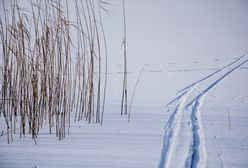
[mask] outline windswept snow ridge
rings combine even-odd
[[[159,164],[158,168],[170,167],[171,163],[180,164],[175,161],[185,161],[184,167],[189,168],[202,167],[206,167],[207,157],[205,142],[205,137],[204,132],[202,128],[200,112],[200,108],[204,103],[203,97],[214,87],[218,84],[224,79],[237,69],[248,62],[247,55],[248,53],[246,53],[229,64],[199,80],[179,91],[180,95],[170,101],[166,106],[172,106],[173,111],[165,125],[164,132],[163,146],[161,151],[161,155]],[[178,131],[183,125],[188,120],[190,120],[188,126],[184,127],[190,138],[188,141],[186,138],[185,142],[187,142],[188,146],[179,146],[179,142],[182,137],[178,135]],[[180,153],[186,152],[188,154],[182,154],[178,155],[174,154],[180,149]],[[169,113],[171,110],[169,107]]]

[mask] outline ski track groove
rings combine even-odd
[[[187,105],[186,104],[186,108],[187,108],[193,104],[193,103],[199,99],[204,95],[211,89],[224,79],[228,76],[234,71],[240,67],[241,66],[248,62],[248,60],[245,60],[245,61],[239,64],[227,72],[217,80],[210,85],[203,91],[199,94]]]
[[[200,163],[200,166],[205,168],[207,157],[205,142],[205,136],[202,129],[201,128],[201,123],[200,114],[199,110],[201,105],[203,105],[203,101],[200,96],[200,98],[195,101],[191,110],[190,119],[191,119],[192,129],[192,142],[189,153],[188,152],[188,157],[185,163],[185,167],[188,168],[193,168],[197,167],[198,163]]]
[[[218,73],[225,69],[226,69],[240,60],[245,57],[248,53],[247,51],[246,53],[242,55],[242,56],[238,58],[234,61],[225,66],[220,69],[217,70],[211,74],[210,74],[203,78],[191,84],[177,92],[178,93],[179,93],[195,85],[204,81]]]
[[[206,158],[207,156],[206,151],[205,140],[205,136],[201,128],[200,113],[199,109],[202,103],[202,98],[215,86],[228,76],[234,71],[243,65],[248,62],[248,58],[247,60],[243,61],[237,65],[232,68],[219,78],[209,85],[201,92],[192,99],[184,108],[185,110],[189,110],[189,107],[191,107],[190,112],[190,119],[192,134],[192,141],[190,145],[190,149],[187,158],[185,162],[185,168],[196,168],[200,162],[201,167],[206,167]],[[182,101],[186,102],[189,94],[193,92],[192,88],[195,88],[196,84],[199,84],[204,81],[208,79],[222,71],[227,69],[231,66],[238,62],[248,54],[248,51],[236,60],[207,76],[195,82],[181,90],[176,93],[184,92],[169,102],[166,106],[171,105],[178,101],[176,107],[166,123],[164,130],[163,146],[161,152],[159,164],[158,168],[164,168],[167,163],[171,161],[167,158],[169,158],[171,154],[171,145],[173,148],[175,144],[172,145],[173,131],[175,129],[179,130],[178,126],[175,128],[173,128],[175,117],[179,111],[183,110],[179,108],[181,104],[182,106]],[[195,117],[199,114],[199,118]],[[174,139],[176,138],[174,135]],[[223,167],[223,161],[222,164]]]
[[[169,142],[171,138],[173,130],[172,125],[176,114],[178,110],[179,104],[178,104],[175,109],[173,113],[170,115],[169,119],[166,124],[164,130],[166,130],[165,133],[163,140],[163,147],[161,152],[161,156],[164,156],[160,158],[159,168],[164,168],[165,166],[167,153],[169,149],[169,146],[165,145],[171,143]]]

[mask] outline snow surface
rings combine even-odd
[[[208,167],[212,168],[219,167],[235,168],[240,167],[248,167],[248,73],[247,55],[237,60],[248,51],[248,0],[211,0],[207,1],[197,0],[180,1],[158,0],[154,2],[146,0],[126,0],[128,35],[128,47],[129,91],[133,90],[141,68],[146,69],[142,75],[135,94],[131,115],[131,122],[127,123],[127,117],[120,116],[120,106],[122,75],[121,43],[122,39],[121,1],[110,1],[114,4],[111,9],[115,15],[105,19],[110,56],[108,96],[104,124],[102,125],[79,122],[73,124],[69,135],[62,141],[57,140],[54,134],[48,134],[48,129],[44,128],[40,134],[36,146],[29,136],[21,139],[16,135],[13,143],[7,144],[6,136],[0,136],[0,168],[45,167],[116,167],[140,167],[144,168],[159,167]],[[177,92],[189,85],[212,74],[217,71],[217,73],[181,92]],[[5,129],[3,118],[0,118],[0,132]],[[182,97],[176,99],[181,93],[185,93]],[[168,105],[173,98],[175,101]],[[224,67],[233,62],[230,66]]]

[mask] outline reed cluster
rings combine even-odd
[[[69,7],[68,0],[63,1],[63,3],[59,0],[29,0],[30,10],[22,9],[19,4],[21,2],[17,0],[11,0],[11,9],[7,8],[4,0],[2,0],[3,5],[4,17],[0,17],[0,38],[1,46],[0,82],[0,116],[4,116],[8,143],[13,139],[13,134],[17,128],[20,129],[20,138],[29,133],[35,141],[39,133],[45,122],[49,125],[49,133],[55,132],[58,139],[63,139],[70,126],[71,117],[75,121],[84,120],[89,123],[94,122],[102,124],[103,120],[104,109],[107,80],[107,47],[101,13],[107,11],[106,6],[110,5],[106,1],[86,0],[75,0],[73,8]],[[76,37],[72,37],[72,31],[76,32]],[[77,19],[72,20],[70,15]],[[101,71],[105,71],[104,76]]]

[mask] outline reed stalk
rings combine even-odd
[[[59,140],[63,139],[71,126],[71,117],[75,121],[84,120],[89,123],[94,122],[102,124],[103,122],[107,83],[108,61],[107,43],[105,35],[105,31],[102,18],[102,11],[109,12],[104,6],[110,4],[104,1],[86,0],[75,0],[75,9],[71,12],[68,0],[63,1],[57,0],[28,0],[30,7],[28,11],[21,8],[18,0],[10,0],[10,7],[5,7],[6,0],[2,0],[4,16],[0,18],[1,65],[0,66],[0,117],[4,118],[8,143],[13,140],[13,135],[19,130],[20,138],[24,137],[29,133],[36,144],[40,130],[48,124],[47,128],[50,134],[55,133]],[[126,42],[124,42],[125,74],[124,81],[124,86],[125,106],[127,106],[126,47]],[[71,16],[75,10],[75,12],[76,17],[74,21]],[[101,76],[104,68],[105,74],[104,78]],[[72,38],[73,31],[77,36]],[[105,67],[101,66],[105,63]]]

